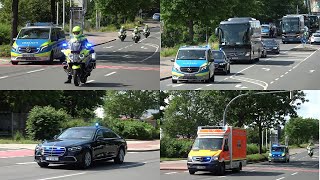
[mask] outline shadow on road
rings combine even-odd
[[[295,61],[278,60],[277,60],[271,60],[267,61],[261,61],[258,63],[256,64],[260,65],[264,65],[279,66],[289,66],[293,64],[294,64]]]
[[[92,83],[82,84],[81,87],[111,87],[115,88],[119,87],[123,88],[124,87],[128,87],[131,85],[126,85],[119,83],[111,83],[95,82],[90,82]]]
[[[263,171],[265,172],[251,171],[244,171],[246,170],[239,172],[241,173],[236,172],[228,171],[225,172],[225,176],[254,176],[278,176],[282,174],[283,174],[285,173],[273,172],[269,172]],[[204,176],[213,176],[216,174],[210,173],[205,173],[197,172],[199,173],[195,175]]]

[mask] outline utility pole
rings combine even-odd
[[[73,19],[72,11],[71,7],[72,9],[72,0],[70,0],[70,18],[69,31],[69,36],[71,39],[72,31],[72,27],[73,23],[72,19]]]
[[[59,2],[57,2],[57,12],[56,23],[58,26],[59,22]]]
[[[299,14],[299,8],[297,4],[297,7],[296,12],[297,10],[296,14]]]
[[[65,0],[63,0],[63,31],[65,27]]]

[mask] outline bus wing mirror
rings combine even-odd
[[[219,33],[219,29],[217,28],[215,28],[215,34],[217,37]]]

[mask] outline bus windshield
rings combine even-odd
[[[195,150],[221,150],[222,148],[222,146],[223,138],[197,138],[194,143],[192,149]]]
[[[249,32],[249,24],[223,24],[219,26],[223,31],[221,39],[221,41],[220,41],[222,45],[237,45],[248,44],[250,39]]]
[[[299,29],[299,19],[297,18],[285,18],[287,19],[283,19],[282,24],[283,33],[284,32],[297,32],[301,31]]]

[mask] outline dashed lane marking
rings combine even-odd
[[[115,71],[110,73],[109,73],[103,76],[105,76],[105,77],[115,74],[116,72]]]

